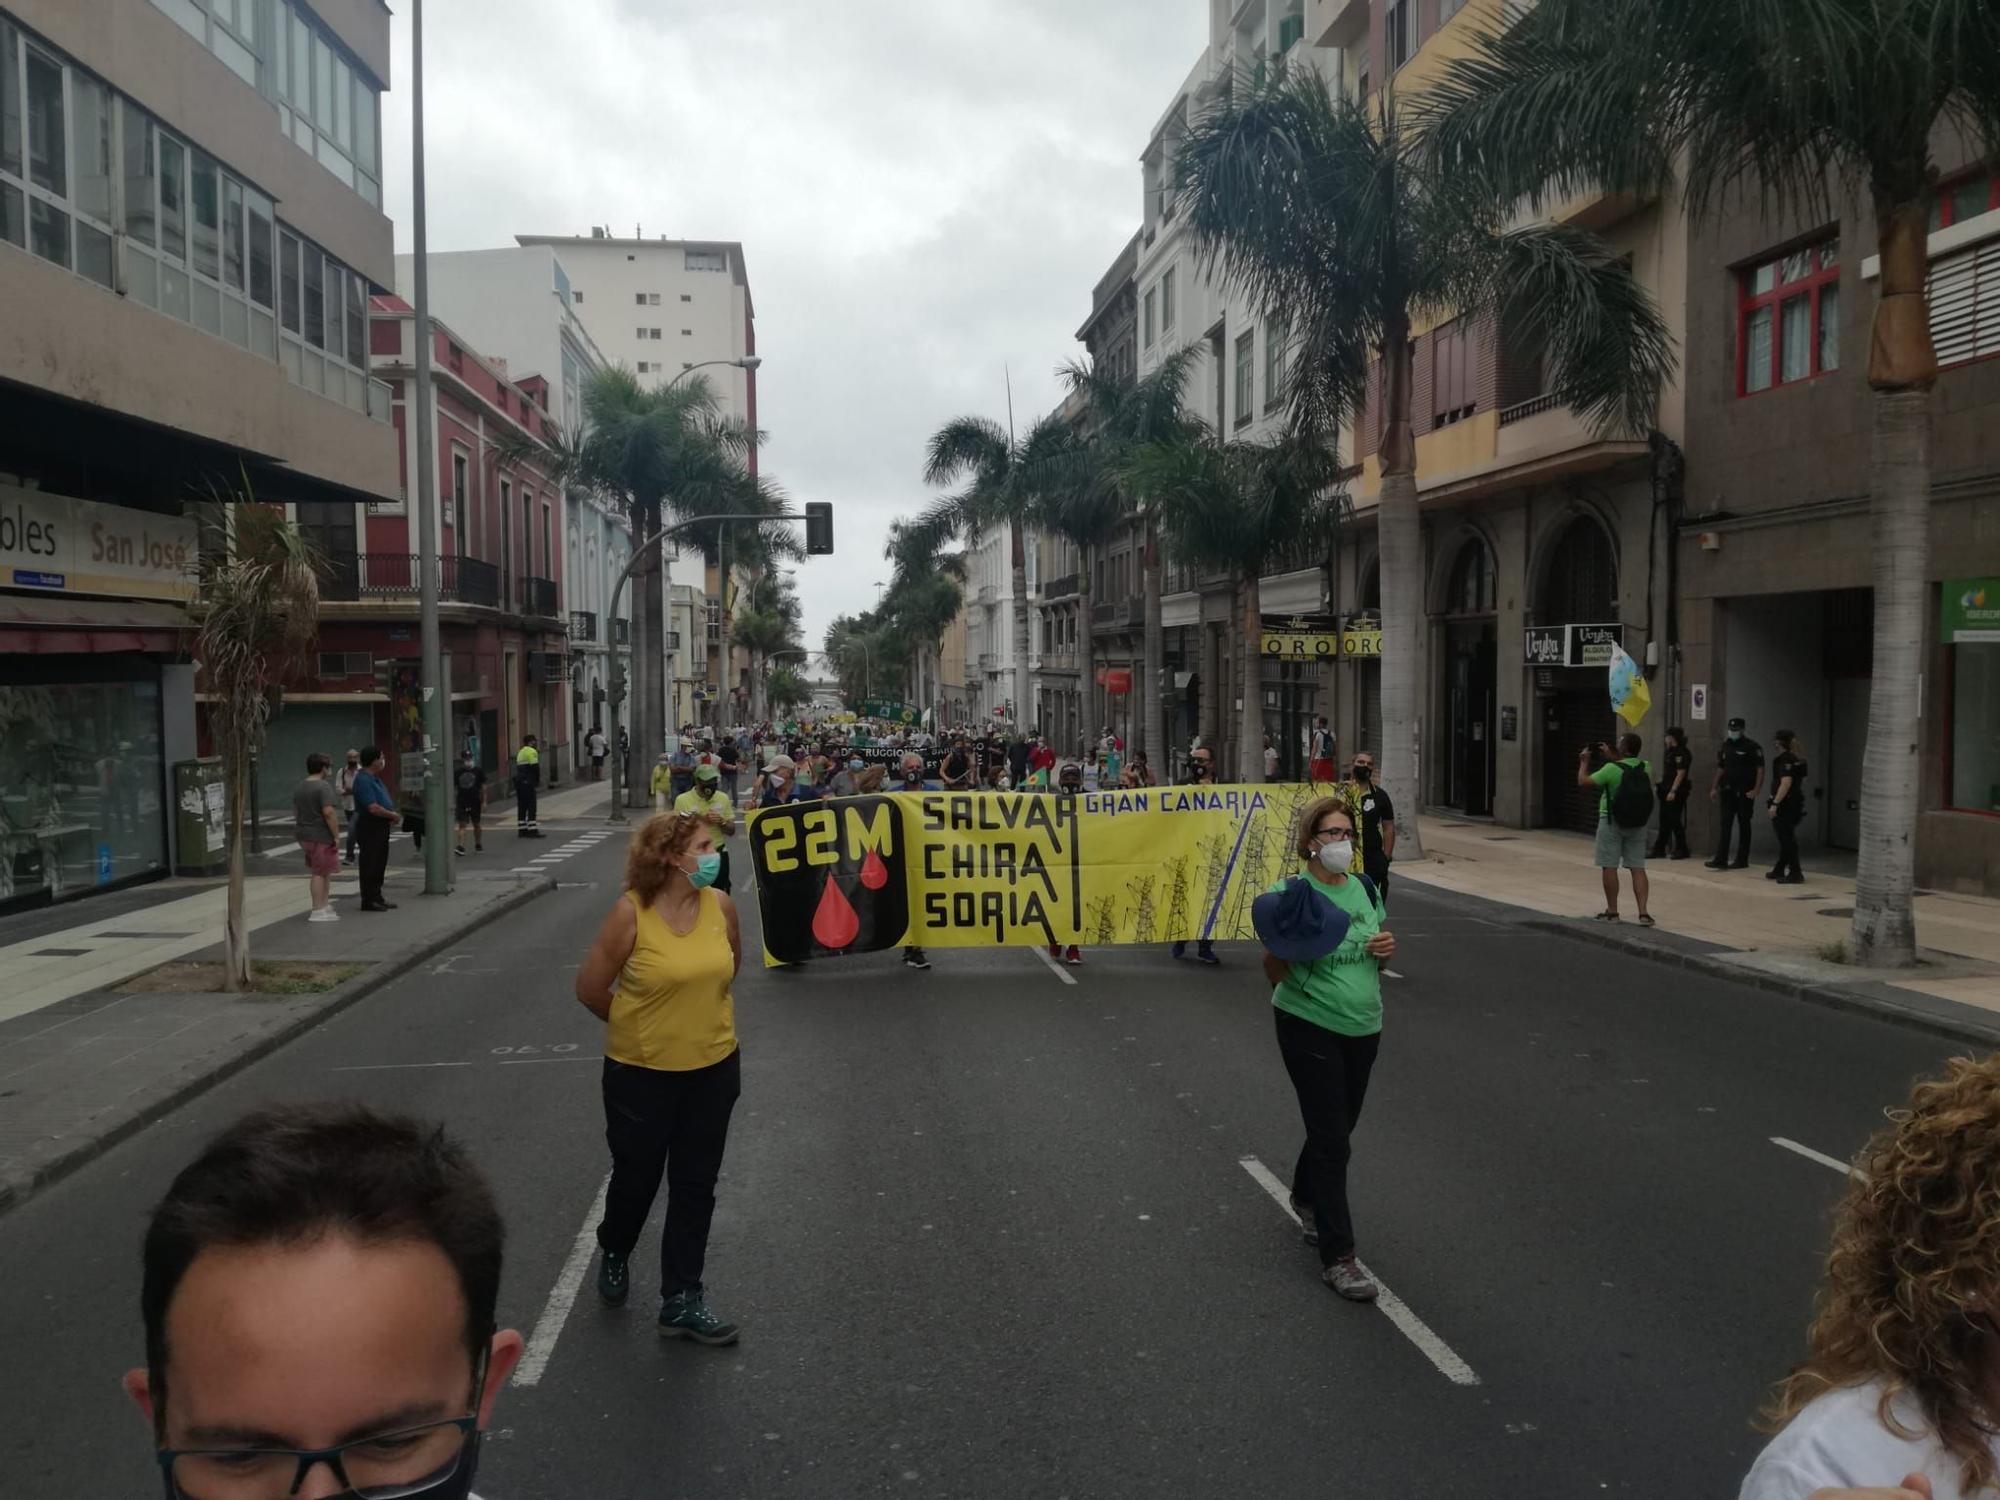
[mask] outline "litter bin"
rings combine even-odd
[[[226,831],[226,791],[222,759],[202,758],[177,762],[173,766],[175,818],[175,874],[182,876],[211,876],[227,872]]]

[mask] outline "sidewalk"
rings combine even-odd
[[[1922,963],[1918,970],[1894,975],[1829,961],[1821,955],[1848,938],[1856,893],[1852,874],[1807,868],[1805,886],[1784,886],[1762,879],[1762,864],[1726,872],[1705,869],[1701,859],[1648,861],[1655,930],[1636,925],[1628,877],[1621,876],[1623,921],[1615,924],[1593,920],[1604,903],[1589,838],[1563,831],[1518,829],[1466,820],[1452,812],[1427,810],[1421,827],[1427,860],[1395,865],[1394,877],[1543,914],[1540,925],[1829,1003],[1881,1011],[1968,1039],[2000,1043],[2000,901],[1919,890],[1916,905]]]
[[[361,973],[325,993],[302,995],[118,994],[115,985],[177,958],[220,960],[225,890],[208,882],[163,882],[159,902],[105,917],[87,900],[69,913],[80,925],[50,932],[47,912],[35,913],[30,935],[0,949],[0,1212],[189,1099],[493,920],[552,888],[552,875],[460,868],[458,889],[441,898],[422,895],[422,868],[406,862],[390,870],[386,893],[399,909],[365,916],[358,912],[351,870],[333,885],[340,923],[309,924],[304,874],[252,878],[246,896],[253,960],[335,960],[365,964]],[[0,941],[14,935],[0,922]]]

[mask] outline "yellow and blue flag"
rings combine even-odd
[[[1651,705],[1650,690],[1640,669],[1634,661],[1622,648],[1615,647],[1609,667],[1609,692],[1612,710],[1629,725],[1635,727],[1643,720]]]

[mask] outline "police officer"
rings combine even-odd
[[[1805,785],[1809,770],[1803,742],[1789,730],[1781,729],[1774,736],[1774,743],[1779,752],[1771,766],[1773,792],[1768,814],[1779,843],[1778,862],[1765,878],[1786,884],[1805,883],[1798,857],[1797,829],[1805,814]]]
[[[1739,869],[1748,867],[1756,799],[1763,780],[1765,764],[1763,748],[1745,735],[1745,721],[1741,716],[1728,719],[1726,740],[1718,754],[1716,771],[1709,798],[1719,804],[1718,839],[1715,856],[1705,864],[1710,869]],[[1740,830],[1738,851],[1733,861],[1730,857],[1732,830]]]
[[[538,793],[541,777],[536,735],[528,734],[523,737],[523,744],[516,756],[514,778],[517,806],[517,836],[539,838],[543,837],[538,825]]]

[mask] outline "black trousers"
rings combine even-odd
[[[517,808],[517,827],[534,827],[537,823],[538,789],[533,783],[521,780],[516,782]]]
[[[1780,877],[1803,876],[1799,864],[1797,835],[1796,830],[1802,819],[1802,814],[1788,816],[1781,806],[1777,815],[1771,819],[1779,847],[1777,862],[1774,868]]]
[[[636,1244],[665,1175],[669,1194],[661,1240],[661,1297],[702,1288],[705,1256],[731,1114],[741,1091],[739,1051],[708,1068],[679,1072],[644,1068],[604,1059],[602,1090],[612,1167],[604,1217],[596,1232],[601,1249],[628,1255]]]
[[[1658,830],[1651,852],[1652,857],[1663,857],[1670,852],[1683,858],[1690,853],[1686,827],[1686,805],[1684,800],[1667,801],[1664,788],[1657,791],[1659,812]]]
[[[363,904],[380,904],[383,900],[383,882],[387,864],[391,829],[389,820],[364,812],[357,815],[355,827],[359,845],[358,865],[360,896]]]
[[[1294,1170],[1291,1191],[1295,1200],[1312,1208],[1323,1266],[1355,1253],[1355,1236],[1346,1188],[1351,1134],[1359,1119],[1381,1036],[1346,1037],[1274,1007],[1279,1047],[1296,1094],[1307,1137]]]
[[[1718,839],[1714,863],[1745,865],[1749,862],[1755,804],[1754,799],[1745,793],[1723,786],[1718,795],[1719,824]],[[1732,830],[1737,832],[1739,851],[1732,862],[1730,856]]]
[[[1389,894],[1390,878],[1390,861],[1386,858],[1370,860],[1364,853],[1364,872],[1375,886],[1385,908]]]

